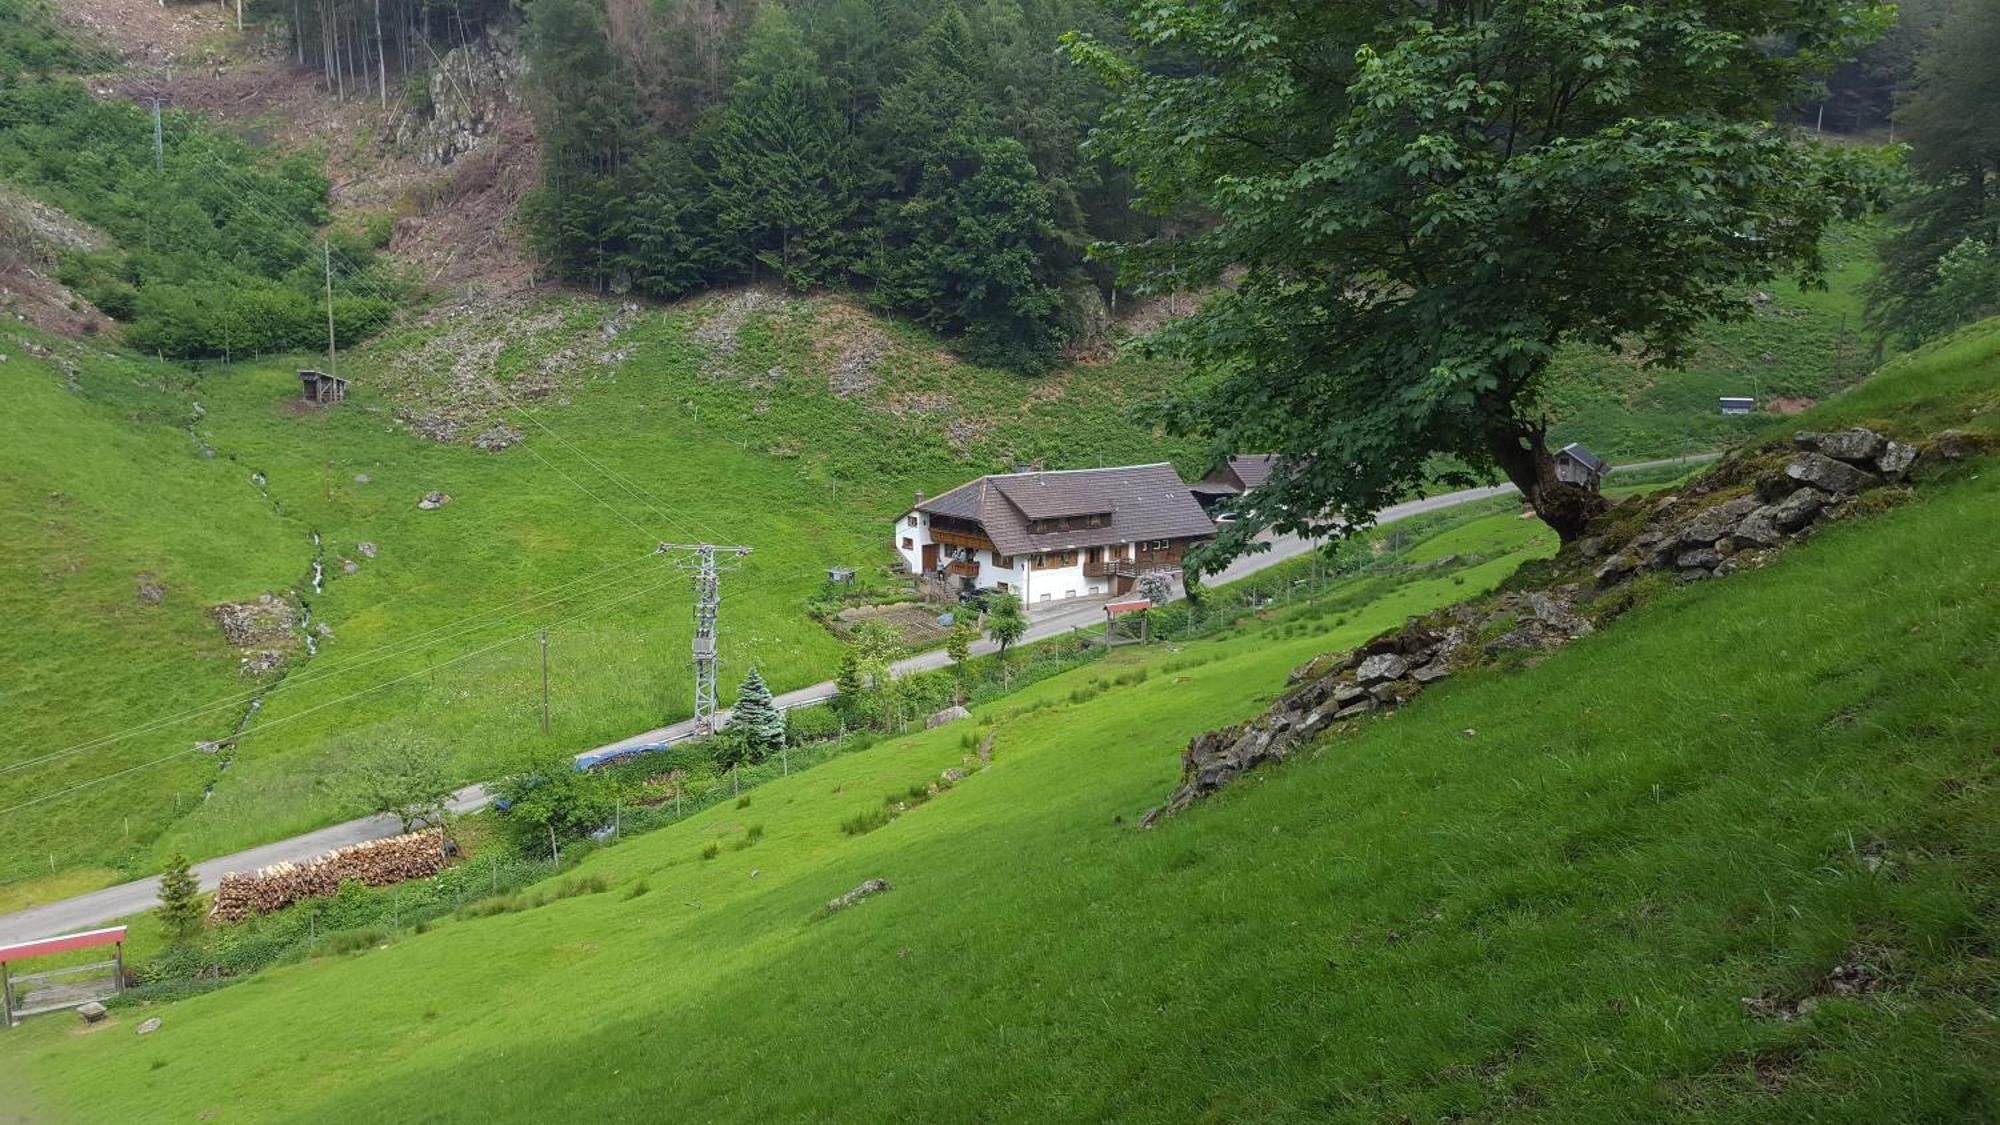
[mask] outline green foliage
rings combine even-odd
[[[911,0],[874,5],[828,0],[785,6],[719,5],[691,45],[674,42],[689,27],[680,21],[613,25],[601,0],[541,0],[529,9],[530,49],[541,90],[549,175],[523,209],[532,231],[559,272],[601,286],[674,296],[711,284],[773,276],[796,288],[844,283],[867,287],[871,300],[956,337],[969,358],[1019,371],[1046,370],[1076,334],[1085,276],[1079,249],[1090,238],[1126,230],[1125,183],[1094,165],[1076,144],[1096,116],[1101,95],[1052,56],[1058,34],[1101,21],[1096,4],[1066,0],[1026,8],[1006,3],[937,9]],[[695,58],[725,59],[734,79],[660,73],[685,64],[666,57],[689,46]],[[757,17],[739,37],[725,30],[754,9]],[[659,91],[635,101],[633,88]]]
[[[1900,229],[1881,245],[1883,270],[1869,285],[1869,314],[1876,327],[1909,347],[2000,310],[2000,125],[1991,109],[2000,99],[2000,0],[1962,0],[1952,6],[1929,50],[1919,59],[1917,83],[1900,102],[1897,114],[1900,138],[1907,143],[1918,186],[1893,213]]]
[[[427,742],[386,741],[373,744],[361,752],[345,755],[349,761],[349,784],[354,796],[368,812],[396,817],[405,833],[420,825],[443,828],[448,820],[448,802],[456,787],[449,771],[448,757],[440,746]]]
[[[1029,626],[1029,621],[1017,596],[1010,593],[1003,593],[992,598],[987,611],[985,621],[986,634],[999,646],[999,656],[1004,661],[1009,648],[1025,634]]]
[[[725,729],[736,734],[744,745],[749,762],[761,761],[766,755],[779,749],[786,743],[786,715],[777,707],[770,689],[756,669],[752,669],[740,687]]]
[[[559,750],[535,752],[518,769],[494,785],[495,794],[509,803],[505,817],[521,849],[543,848],[551,832],[558,839],[572,839],[583,836],[610,821],[614,812],[614,796],[608,777],[595,771],[577,769],[569,754]]]
[[[160,876],[159,906],[157,912],[163,927],[175,943],[186,942],[201,930],[204,918],[203,906],[199,896],[198,885],[187,856],[177,853],[168,859]]]
[[[952,662],[954,675],[962,680],[966,672],[966,663],[970,656],[972,647],[978,636],[979,629],[968,616],[960,614],[946,640],[946,652]]]
[[[0,84],[0,175],[113,236],[118,250],[70,255],[59,278],[126,324],[126,341],[138,351],[181,357],[214,357],[324,349],[327,331],[319,227],[327,221],[327,181],[303,156],[273,159],[181,110],[167,113],[164,169],[156,170],[150,112],[128,101],[96,98],[80,81],[52,80]],[[361,237],[330,233],[335,271],[347,275],[334,301],[335,337],[347,345],[379,330],[392,314],[395,288],[375,265],[374,250]]]
[[[1438,455],[1503,471],[1565,536],[1578,532],[1593,502],[1555,480],[1538,405],[1551,359],[1565,342],[1634,348],[1671,362],[1704,320],[1743,316],[1745,286],[1795,266],[1815,276],[1821,232],[1872,182],[1872,154],[1807,145],[1764,123],[1771,105],[1800,95],[1818,72],[1863,46],[1892,13],[1870,0],[1799,7],[1783,0],[1729,6],[1578,4],[1443,5],[1421,17],[1400,3],[1187,9],[1171,0],[1133,4],[1126,24],[1139,47],[1130,53],[1078,38],[1072,50],[1118,94],[1103,141],[1135,173],[1148,206],[1209,208],[1219,220],[1182,236],[1125,247],[1124,268],[1162,288],[1210,282],[1239,267],[1245,275],[1161,343],[1209,360],[1220,374],[1185,396],[1172,421],[1213,437],[1218,451],[1273,450],[1291,455],[1291,468],[1253,498],[1196,564],[1215,569],[1269,526],[1293,531],[1334,519],[1360,521],[1438,476]],[[1768,43],[1781,36],[1800,48],[1780,55]]]
[[[0,81],[12,82],[23,76],[45,77],[52,74],[90,68],[86,50],[77,46],[76,32],[60,23],[47,0],[9,0],[0,10]]]

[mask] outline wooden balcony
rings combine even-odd
[[[1129,577],[1136,577],[1139,571],[1137,562],[1127,559],[1109,559],[1098,561],[1086,561],[1083,565],[1083,573],[1086,578]]]
[[[945,575],[972,578],[977,579],[980,571],[980,566],[976,561],[956,560],[949,561],[945,568]]]
[[[933,542],[946,546],[971,549],[977,551],[996,552],[995,546],[987,536],[939,527],[934,524],[930,530],[930,536]]]

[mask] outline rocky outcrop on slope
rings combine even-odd
[[[1164,804],[1144,814],[1143,827],[1188,807],[1250,770],[1279,761],[1338,727],[1395,709],[1423,690],[1460,670],[1517,653],[1538,653],[1567,645],[1634,603],[1637,580],[1656,575],[1684,582],[1720,578],[1765,564],[1790,545],[1808,538],[1824,523],[1881,503],[1868,494],[1888,495],[1924,462],[1963,460],[1984,448],[1975,438],[1950,432],[1936,436],[1923,449],[1859,428],[1837,433],[1799,432],[1789,443],[1735,454],[1682,490],[1626,500],[1599,519],[1590,537],[1577,540],[1549,563],[1528,565],[1512,582],[1523,586],[1417,618],[1350,651],[1324,655],[1292,672],[1286,692],[1261,715],[1246,723],[1206,732],[1193,739],[1184,753],[1182,781]]]

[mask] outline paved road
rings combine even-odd
[[[119,885],[0,917],[0,945],[91,927],[147,910],[157,903],[157,877]],[[338,847],[395,834],[399,826],[391,817],[371,817],[339,824],[199,864],[193,868],[203,890],[213,890],[225,872],[252,870],[280,862],[299,862]],[[1101,599],[1080,599],[1029,614],[1032,622],[1023,641],[1041,640],[1102,622]],[[1450,492],[1397,505],[1378,514],[1377,525],[1515,492],[1513,485],[1499,485]],[[1308,552],[1312,542],[1293,536],[1273,536],[1269,550],[1240,558],[1210,580],[1210,585],[1231,582]],[[690,720],[647,731],[579,754],[579,758],[612,755],[642,746],[680,740],[694,734]],[[822,703],[835,695],[833,682],[827,681],[779,695],[776,702],[786,709]],[[891,668],[897,675],[943,667],[950,662],[944,650],[934,650],[896,662]],[[452,812],[469,812],[485,807],[493,799],[483,786],[476,785],[457,791],[451,803]],[[1617,472],[1713,460],[1717,454],[1700,454],[1685,458],[1642,462],[1613,468]],[[983,639],[974,644],[974,654],[990,653],[997,647]]]

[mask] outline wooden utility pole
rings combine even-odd
[[[335,326],[333,305],[330,247],[330,239],[325,239],[323,243],[326,312],[328,341],[328,375],[337,375],[337,359],[335,341]]]
[[[542,733],[546,736],[550,733],[549,702],[548,634],[546,627],[540,631],[540,642],[542,685]]]

